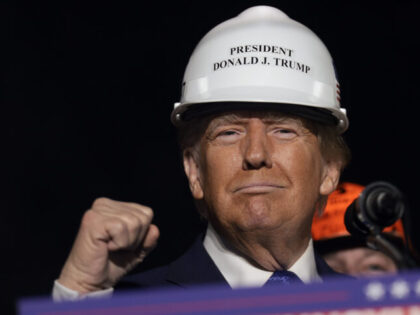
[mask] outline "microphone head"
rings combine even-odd
[[[359,198],[360,200],[360,211],[365,212],[371,223],[376,225],[383,229],[383,228],[393,224],[395,222],[403,215],[405,206],[403,197],[400,191],[394,186],[386,182],[374,182],[366,187]]]
[[[350,234],[357,236],[365,236],[371,233],[376,234],[380,233],[384,228],[393,224],[402,217],[405,209],[405,204],[403,196],[400,191],[396,187],[389,183],[380,181],[382,182],[375,182],[367,185],[360,195],[347,209],[345,216],[345,225]]]

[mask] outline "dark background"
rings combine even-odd
[[[173,259],[189,245],[202,226],[193,206],[181,166],[174,129],[168,120],[174,102],[178,101],[184,68],[195,45],[214,26],[255,4],[274,4],[291,17],[305,24],[321,37],[334,57],[342,89],[343,105],[348,109],[350,128],[345,137],[354,155],[342,179],[366,184],[378,180],[385,180],[394,184],[404,192],[411,207],[412,238],[417,248],[420,243],[417,185],[419,171],[418,160],[418,100],[419,68],[418,55],[419,5],[412,1],[244,1],[184,1],[160,2],[44,1],[9,1],[0,3],[1,61],[1,162],[2,186],[0,232],[1,256],[0,285],[9,313],[16,298],[48,294],[69,251],[83,213],[97,197],[102,196],[145,204],[155,209],[155,221],[161,229],[160,245],[141,268],[149,268]]]

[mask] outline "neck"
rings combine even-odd
[[[232,251],[243,257],[256,267],[264,270],[271,271],[285,269],[289,269],[302,255],[308,246],[310,239],[310,235],[304,235],[297,233],[285,233],[276,229],[270,230],[265,229],[256,231],[231,231],[213,226],[214,229],[220,237],[224,245]]]

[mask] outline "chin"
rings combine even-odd
[[[256,200],[247,203],[241,210],[239,222],[241,222],[242,228],[245,230],[251,230],[272,229],[278,227],[279,223],[275,216],[276,213],[270,203],[265,200]]]

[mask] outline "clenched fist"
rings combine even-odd
[[[92,208],[84,214],[79,231],[69,256],[61,272],[58,282],[66,287],[82,293],[86,293],[111,287],[124,275],[144,259],[151,250],[155,247],[159,234],[158,228],[152,224],[153,212],[150,208],[134,203],[122,202],[100,197],[93,203]]]

